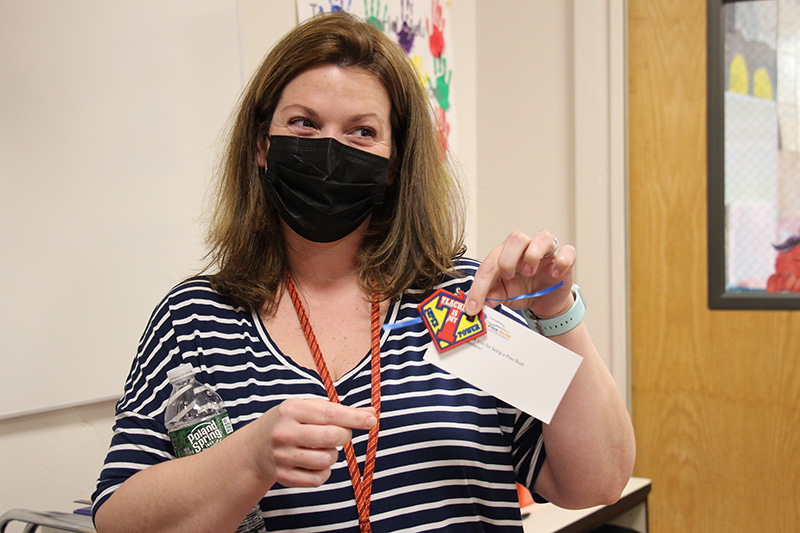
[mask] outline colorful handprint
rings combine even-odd
[[[384,30],[384,21],[387,17],[388,5],[384,5],[383,14],[381,18],[381,0],[364,0],[364,5],[366,16],[366,22],[383,32]]]
[[[424,72],[423,61],[422,57],[416,54],[414,54],[412,58],[408,59],[414,68],[418,78],[423,87],[427,86],[428,82],[428,75]]]
[[[397,33],[397,41],[408,55],[413,47],[415,35],[417,31],[412,17],[413,11],[413,4],[412,0],[402,0],[401,5],[401,25],[400,29]]]
[[[447,111],[449,107],[449,87],[452,76],[452,71],[447,71],[446,58],[434,58],[434,75],[436,78],[436,86],[430,85],[437,101],[443,110]]]
[[[329,0],[330,10],[331,12],[338,11],[349,11],[352,0],[347,0],[347,5],[345,8],[344,4],[345,0]]]
[[[442,7],[439,0],[432,1],[432,15],[431,19],[426,19],[426,26],[429,36],[429,45],[432,55],[436,58],[440,58],[444,49],[444,36],[443,32],[445,23]]]

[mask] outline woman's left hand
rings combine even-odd
[[[513,232],[500,244],[489,253],[477,271],[466,299],[466,311],[470,316],[478,313],[488,298],[507,300],[525,294],[545,289],[563,281],[563,285],[559,289],[539,297],[503,302],[506,306],[516,309],[528,308],[538,317],[545,318],[557,316],[569,310],[574,301],[571,292],[576,251],[571,245],[556,250],[557,243],[552,234],[543,230],[531,237],[521,232]]]
[[[616,384],[593,343],[585,325],[580,324],[568,334],[556,336],[553,340],[582,357],[582,361],[550,423],[542,428],[547,455],[533,489],[542,496],[560,507],[579,508],[612,503],[618,499],[632,472],[635,459],[635,441],[631,421]],[[516,231],[490,252],[476,273],[466,300],[466,313],[473,315],[479,311],[487,298],[506,299],[545,289],[563,281],[563,286],[542,296],[504,302],[507,306],[517,309],[529,308],[537,317],[550,318],[567,312],[575,301],[571,293],[576,252],[570,245],[556,251],[553,235],[542,230],[532,237]]]

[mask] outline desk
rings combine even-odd
[[[609,506],[598,506],[581,510],[568,510],[557,507],[552,504],[532,504],[524,508],[523,528],[525,533],[578,533],[589,532],[604,524],[622,525],[644,533],[648,532],[647,513],[647,500],[652,480],[633,477],[628,483],[619,501]],[[0,516],[0,533],[4,532],[7,524],[13,521],[28,523],[23,533],[34,533],[40,525],[64,531],[84,533],[95,533],[91,518],[83,515],[55,512],[38,512],[21,509],[13,509]]]
[[[647,500],[651,487],[651,479],[632,477],[626,486],[619,501],[609,506],[598,506],[580,510],[570,510],[559,508],[552,504],[532,504],[523,508],[523,525],[525,533],[578,533],[589,532],[605,524],[612,524],[627,527],[643,533],[648,532]]]

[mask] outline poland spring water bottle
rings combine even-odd
[[[173,387],[165,411],[165,423],[177,457],[192,455],[212,446],[233,432],[229,416],[219,395],[208,386],[197,381],[194,376],[196,370],[189,364],[183,364],[168,371],[167,376]],[[257,505],[250,511],[235,533],[267,533],[261,514],[260,509]]]

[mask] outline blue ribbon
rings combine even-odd
[[[511,298],[486,298],[486,300],[495,301],[512,301],[542,296],[554,291],[563,286],[563,281],[561,281],[556,284],[548,288]],[[418,324],[424,322],[420,316],[416,318],[412,318],[389,324],[385,324],[381,327],[385,331],[389,331]]]
[[[420,316],[416,318],[412,318],[389,324],[384,324],[381,328],[385,331],[389,331],[400,328],[414,325],[423,322],[423,320]]]
[[[562,286],[564,282],[562,280],[556,284],[552,286],[542,290],[526,294],[521,295],[516,297],[504,299],[500,298],[486,298],[486,300],[495,301],[513,301],[523,299],[538,297],[547,294],[556,290]]]

